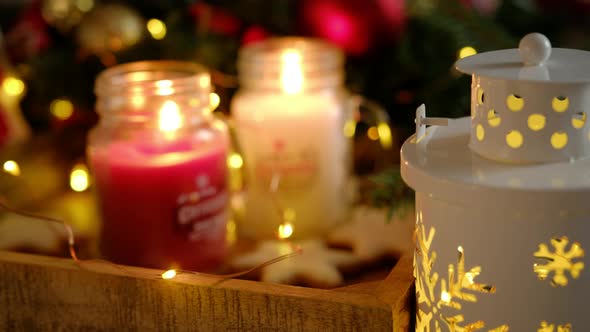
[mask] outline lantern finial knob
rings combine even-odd
[[[551,53],[551,44],[548,38],[544,35],[540,33],[530,33],[522,38],[519,44],[519,52],[522,58],[525,65],[530,66],[536,66],[543,65],[546,60],[550,57]]]

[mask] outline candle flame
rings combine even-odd
[[[3,170],[7,173],[14,176],[19,176],[21,173],[19,165],[13,160],[7,160],[3,165]]]
[[[161,131],[168,132],[172,132],[178,129],[182,126],[183,121],[181,113],[179,107],[174,101],[170,101],[170,100],[165,102],[159,112],[159,127]]]
[[[293,226],[289,223],[283,223],[285,224],[281,224],[278,229],[278,235],[279,239],[287,239],[292,236],[294,229],[293,231]]]
[[[77,164],[73,169],[70,175],[70,186],[74,191],[79,192],[85,191],[89,186],[89,177],[88,170],[86,166],[82,164]]]
[[[175,270],[173,268],[162,273],[162,275],[161,275],[163,279],[170,279],[174,278],[177,274]]]
[[[282,56],[282,64],[281,83],[283,91],[288,94],[292,94],[301,93],[303,86],[303,74],[301,64],[301,57],[300,53],[295,50],[289,49],[284,52]]]

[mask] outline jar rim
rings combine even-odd
[[[172,85],[178,89],[188,88],[192,89],[199,88],[203,91],[209,93],[211,88],[211,81],[209,72],[205,66],[195,63],[186,61],[166,60],[149,60],[145,61],[130,62],[118,65],[105,69],[98,75],[95,81],[95,94],[98,96],[102,95],[121,94],[132,92],[140,92],[153,91],[161,87],[157,83],[168,79]]]
[[[276,37],[253,43],[242,48],[239,55],[241,61],[252,61],[270,63],[268,62],[280,63],[282,60],[280,56],[286,49],[292,49],[300,52],[304,61],[314,61],[331,60],[337,63],[342,63],[344,57],[343,53],[339,48],[328,42],[317,38],[301,37],[287,36],[289,37]]]
[[[237,65],[239,82],[243,87],[272,91],[282,91],[280,87],[285,81],[284,74],[293,75],[292,69],[301,75],[300,79],[306,83],[301,85],[301,91],[311,91],[322,88],[338,86],[342,84],[343,80],[344,54],[341,49],[323,40],[306,37],[275,37],[247,45],[240,50]]]

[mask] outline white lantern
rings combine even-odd
[[[590,326],[590,316],[585,302],[590,296],[590,273],[583,250],[590,247],[590,206],[586,203],[590,198],[590,126],[586,121],[590,106],[590,52],[552,47],[546,37],[539,34],[529,34],[522,39],[519,48],[484,53],[459,60],[456,68],[472,76],[471,118],[451,119],[426,118],[424,107],[419,108],[416,119],[417,133],[402,146],[402,177],[416,191],[417,237],[415,268],[417,299],[417,331],[557,331],[584,330]]]

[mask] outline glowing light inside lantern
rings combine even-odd
[[[367,131],[367,135],[370,140],[378,140],[379,138],[379,132],[377,128],[378,127],[372,126]]]
[[[284,52],[282,56],[282,64],[281,83],[283,91],[288,94],[292,94],[301,93],[303,86],[303,74],[301,66],[301,55],[295,50],[288,49]]]
[[[449,303],[451,301],[451,297],[450,293],[446,291],[442,291],[441,294],[441,301],[445,303]]]
[[[213,92],[211,92],[209,96],[210,98],[210,107],[211,111],[215,110],[220,104],[220,97],[217,93]]]
[[[512,148],[519,148],[523,143],[523,138],[522,134],[519,131],[513,130],[506,135],[506,141],[508,145]]]
[[[183,122],[182,115],[178,106],[174,101],[166,101],[163,105],[159,112],[159,120],[158,124],[160,129],[165,132],[172,132],[180,128]]]
[[[477,124],[476,129],[476,136],[477,140],[482,141],[485,137],[485,131],[482,125],[481,124]]]
[[[11,96],[19,96],[23,94],[25,90],[25,85],[23,81],[15,77],[9,76],[5,78],[4,79],[2,83],[2,88],[6,94],[10,95]]]
[[[572,118],[572,126],[577,129],[581,129],[584,125],[586,121],[586,113],[582,112],[578,113],[577,112],[576,116]]]
[[[231,153],[227,161],[229,167],[231,168],[238,169],[242,167],[243,165],[243,160],[241,156],[239,154],[235,153]]]
[[[74,191],[79,192],[85,191],[89,186],[90,180],[89,182],[89,177],[88,170],[86,166],[82,164],[75,165],[70,174],[70,186]]]
[[[153,18],[149,20],[148,21],[146,26],[148,31],[152,37],[153,38],[157,40],[161,40],[162,39],[166,36],[167,30],[166,26],[164,22],[158,19]]]
[[[546,119],[544,115],[540,114],[531,114],[528,118],[527,123],[530,129],[534,131],[538,131],[544,128],[546,123]]]
[[[171,269],[166,271],[161,274],[162,279],[167,279],[165,280],[173,279],[177,274],[177,272],[173,269]]]
[[[283,223],[285,224],[281,224],[278,229],[278,235],[279,239],[287,239],[292,236],[292,235],[294,231],[293,226],[289,223]]]
[[[343,130],[344,136],[349,138],[354,137],[356,130],[356,121],[352,120],[348,120],[345,124]]]
[[[94,6],[94,0],[77,0],[75,4],[78,9],[82,12],[87,12],[91,10]]]
[[[474,48],[470,46],[466,46],[462,48],[461,48],[458,53],[458,58],[460,59],[477,54],[477,50]]]
[[[68,100],[64,99],[55,99],[50,105],[50,111],[52,115],[61,120],[65,120],[71,117],[73,113],[74,109],[72,102]]]
[[[551,138],[551,142],[552,146],[556,149],[560,149],[564,148],[567,144],[568,140],[568,135],[564,132],[556,132],[552,134]]]
[[[19,165],[13,160],[9,160],[3,163],[3,170],[7,173],[14,176],[19,176],[21,173]]]
[[[381,145],[384,149],[388,149],[391,148],[392,144],[392,136],[390,128],[388,124],[384,122],[382,122],[378,124],[377,129]]]

